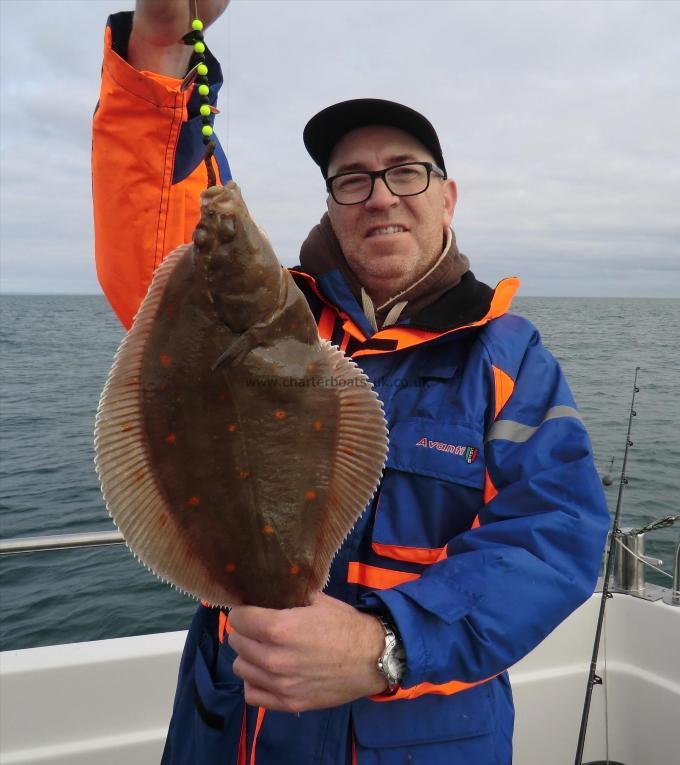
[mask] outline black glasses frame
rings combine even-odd
[[[424,193],[429,187],[432,173],[439,175],[444,180],[448,179],[446,173],[434,163],[430,162],[415,162],[405,162],[390,166],[381,170],[375,171],[348,171],[340,173],[326,179],[326,190],[332,197],[337,204],[348,206],[363,203],[370,199],[374,189],[376,179],[380,178],[392,195],[403,197],[415,196]],[[401,194],[392,190],[387,180],[386,175],[390,171],[400,167],[418,165],[424,167],[427,171],[427,182],[425,188],[418,192],[406,194]],[[339,178],[348,175],[365,175],[370,177],[371,183],[368,193],[364,198],[355,202],[342,202],[337,199],[332,188],[333,181]]]

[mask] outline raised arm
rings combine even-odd
[[[193,1],[138,0],[135,13],[121,13],[110,16],[106,29],[100,98],[94,115],[92,157],[95,252],[98,277],[105,294],[125,328],[129,328],[156,269],[166,255],[189,238],[198,218],[199,193],[207,186],[198,97],[193,88],[183,91],[180,86],[191,57],[191,50],[177,41],[190,30]],[[206,50],[211,103],[215,104],[222,79],[220,63]],[[227,5],[226,0],[204,0],[198,3],[198,12],[205,24],[215,20]],[[226,183],[232,176],[216,135],[219,182]]]

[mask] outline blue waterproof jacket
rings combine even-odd
[[[406,650],[408,667],[401,689],[393,698],[360,699],[339,708],[293,715],[244,707],[240,681],[232,674],[228,637],[219,643],[219,614],[201,607],[192,625],[180,676],[175,712],[166,750],[166,763],[189,763],[199,750],[204,763],[237,762],[240,741],[248,763],[255,748],[255,763],[395,765],[403,763],[511,763],[513,707],[506,669],[522,658],[593,591],[608,524],[608,513],[593,462],[589,440],[557,361],[544,348],[534,327],[524,318],[507,314],[435,333],[406,324],[374,333],[336,271],[317,284],[298,274],[326,336],[353,349],[352,355],[373,381],[384,405],[391,439],[387,465],[378,493],[333,561],[327,593],[363,608],[388,611],[397,627]],[[499,311],[515,283],[506,279],[495,291],[487,313]],[[334,308],[328,304],[344,292],[348,300]],[[221,720],[219,732],[209,724]]]
[[[506,670],[532,649],[593,591],[610,518],[593,461],[590,442],[558,363],[542,345],[536,330],[526,319],[507,313],[518,280],[506,278],[492,291],[469,274],[434,305],[393,327],[374,332],[339,270],[313,276],[293,271],[319,324],[320,333],[351,355],[371,379],[384,405],[391,444],[381,487],[334,559],[326,593],[361,608],[387,612],[397,628],[407,655],[407,672],[396,695],[360,699],[337,708],[291,714],[248,707],[243,700],[242,681],[234,675],[226,614],[200,606],[190,628],[182,660],[173,714],[163,757],[164,765],[351,765],[452,765],[508,765],[512,756],[513,704]],[[101,100],[95,118],[93,161],[97,264],[103,288],[124,323],[128,326],[162,253],[189,239],[196,217],[195,190],[205,186],[196,110],[177,82],[134,71],[124,62],[130,16],[119,13],[107,26]],[[159,146],[145,149],[146,177],[142,179],[135,144],[141,134]],[[219,87],[219,66],[212,58],[213,96]],[[229,180],[228,164],[220,155],[220,180]],[[134,214],[125,200],[136,193]]]

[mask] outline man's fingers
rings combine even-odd
[[[228,637],[228,641],[231,648],[241,657],[251,663],[260,666],[264,666],[263,660],[269,652],[267,646],[258,641],[243,635],[234,629]]]
[[[198,11],[198,17],[204,22],[204,28],[206,28],[216,20],[225,10],[228,5],[230,0],[199,0],[197,9]],[[194,5],[192,1],[190,4],[192,19]]]
[[[146,32],[146,37],[151,38],[155,35],[162,44],[170,44],[178,42],[181,37],[192,30],[190,24],[196,14],[203,23],[205,30],[225,12],[230,0],[200,0],[196,6],[193,0],[136,0],[134,22],[139,32]]]
[[[160,46],[170,46],[178,43],[184,31],[189,31],[190,12],[187,2],[180,0],[137,0],[133,20],[133,32],[148,44]]]
[[[239,655],[234,661],[232,667],[235,674],[247,683],[249,683],[262,689],[270,688],[272,679],[269,673],[247,660],[243,656]]]
[[[235,606],[230,610],[229,619],[230,626],[237,632],[246,637],[265,643],[279,643],[283,635],[283,623],[285,619],[282,611],[252,606]]]
[[[262,706],[273,710],[293,712],[303,711],[304,702],[299,698],[300,694],[295,692],[296,688],[291,688],[280,687],[279,682],[285,682],[273,679],[271,675],[257,666],[251,664],[239,656],[233,663],[233,672],[244,681],[244,694],[246,703],[252,706]]]
[[[251,706],[263,707],[269,710],[297,713],[304,711],[309,708],[303,702],[284,699],[266,690],[246,682],[244,686],[244,694],[246,703]]]

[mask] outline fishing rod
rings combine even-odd
[[[629,447],[633,445],[631,438],[632,421],[636,414],[634,407],[636,393],[640,392],[637,383],[638,373],[641,367],[636,367],[626,440],[616,506],[607,554],[598,619],[583,710],[575,759],[575,765],[582,765],[582,761],[593,688],[597,684],[602,684],[602,679],[596,673],[596,666],[607,600],[613,597],[609,590],[609,583],[613,567],[614,555],[614,544],[620,535],[619,520],[622,501],[623,489],[628,482],[625,474]],[[608,761],[613,765],[618,765],[612,761]]]

